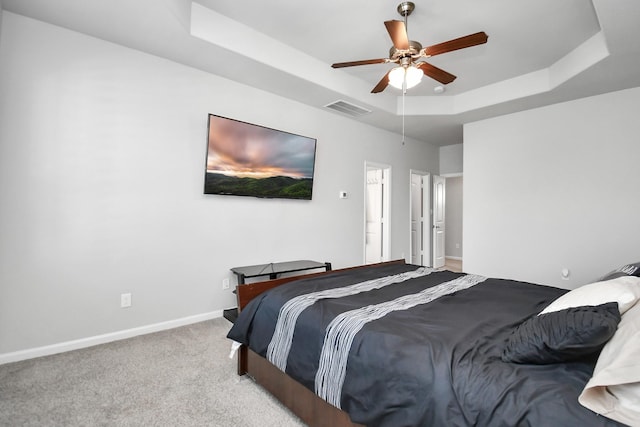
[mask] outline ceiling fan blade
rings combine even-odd
[[[456,79],[456,76],[449,73],[443,70],[428,63],[424,62],[414,63],[416,67],[422,70],[425,75],[443,84],[448,84],[452,82]]]
[[[355,66],[375,64],[384,63],[388,62],[389,60],[385,58],[381,58],[383,59],[375,59],[355,61],[348,62],[336,63],[332,64],[332,68],[339,68]]]
[[[486,43],[488,39],[486,32],[479,32],[445,42],[424,48],[424,55],[428,57],[437,55],[456,50],[474,46]]]
[[[392,41],[395,48],[399,50],[406,50],[410,47],[407,33],[406,28],[404,22],[396,20],[392,20],[390,21],[385,21],[384,23],[390,36]]]
[[[389,82],[389,74],[391,71],[390,69],[379,82],[373,89],[370,93],[377,93],[381,92],[388,86]]]

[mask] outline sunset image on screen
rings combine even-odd
[[[244,195],[259,197],[277,197],[307,199],[311,198],[315,151],[315,139],[250,124],[210,114],[205,189],[205,194],[221,194]]]

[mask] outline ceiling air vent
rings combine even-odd
[[[352,117],[359,117],[371,113],[372,111],[367,109],[345,101],[343,100],[339,100],[326,105],[325,107],[339,112]]]

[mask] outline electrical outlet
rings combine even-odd
[[[228,278],[224,278],[222,282],[222,289],[229,289],[230,285],[230,282]]]
[[[131,307],[131,293],[125,293],[121,294],[121,308],[124,308]]]

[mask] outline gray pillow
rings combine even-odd
[[[502,355],[502,360],[506,362],[537,364],[544,364],[565,362],[579,359],[600,352],[605,344],[615,333],[621,318],[616,301],[596,306],[585,306],[575,307],[539,315],[534,315],[518,326],[512,333],[508,339]]]

